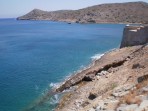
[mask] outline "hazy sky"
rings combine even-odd
[[[65,9],[78,9],[94,5],[105,3],[110,3],[123,2],[127,2],[136,1],[134,0],[0,0],[0,18],[16,17],[27,13],[33,9],[36,8],[48,11],[58,10]],[[141,0],[147,2],[148,2],[148,0]]]

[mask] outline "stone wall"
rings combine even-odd
[[[126,47],[130,46],[141,45],[148,43],[148,25],[142,26],[133,26],[127,25],[124,29],[123,36],[120,48]]]

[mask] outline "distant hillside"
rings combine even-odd
[[[127,3],[120,3],[104,4],[98,5],[77,10],[64,10],[54,11],[50,12],[44,11],[37,9],[32,10],[32,11],[25,15],[17,18],[19,20],[43,20],[62,21],[68,22],[85,23],[147,23],[148,25],[148,3],[142,2],[129,2]]]

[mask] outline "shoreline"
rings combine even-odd
[[[106,54],[114,51],[120,49],[118,48],[114,48],[112,49],[111,49],[107,51],[102,54],[99,54],[101,55],[98,54],[100,53],[98,53],[93,56],[92,55],[91,60],[92,59],[88,65],[81,69],[81,68],[76,71],[74,72],[76,73],[71,73],[70,75],[66,76],[64,80],[62,82],[56,83],[58,85],[53,86],[49,93],[48,93],[44,96],[46,97],[47,94],[47,96],[51,95],[52,97],[56,95],[60,95],[61,93],[61,96],[57,98],[59,99],[58,102],[59,103],[61,99],[60,98],[66,97],[64,96],[70,92],[74,91],[76,88],[78,84],[79,87],[79,84],[82,84],[80,83],[77,84],[68,88],[69,89],[65,89],[61,91],[56,91],[61,87],[68,81],[74,77],[77,77],[77,75],[82,73],[82,72],[87,70],[90,69],[90,68],[95,66],[96,61],[97,61]],[[100,55],[98,56],[99,57],[93,58],[92,58],[93,57],[96,55],[97,55]],[[57,108],[55,107],[53,110],[54,110]],[[51,91],[53,93],[50,94]]]
[[[144,24],[140,22],[141,23],[136,22],[138,23],[126,22],[100,22],[92,23],[88,22],[84,23],[78,23],[75,21],[69,21],[55,20],[41,19],[20,19],[14,18],[15,20],[20,21],[45,21],[58,22],[68,23],[67,24],[69,23],[78,24],[124,24],[124,25],[128,24],[132,25],[130,24],[139,25]],[[8,19],[9,19],[9,18],[5,18]],[[68,24],[70,25],[72,24]],[[10,19],[11,19],[12,18],[10,18]]]
[[[67,89],[65,89],[61,91],[56,91],[61,87],[68,81],[74,77],[78,77],[76,76],[91,68],[92,67],[94,67],[96,62],[97,61],[106,54],[117,50],[120,48],[115,48],[111,49],[107,51],[102,54],[100,54],[100,56],[99,53],[98,53],[91,57],[91,58],[92,59],[88,65],[87,65],[83,68],[81,68],[76,71],[74,72],[76,73],[71,73],[70,75],[66,76],[62,82],[56,83],[55,87],[53,84],[52,90],[51,88],[50,92],[47,93],[44,97],[50,96],[49,95],[53,97],[53,96],[57,95],[61,95],[61,96],[57,98],[59,99],[58,104],[59,103],[61,99],[60,100],[59,98],[63,98],[64,95],[69,93],[70,92],[74,91],[77,87],[78,86],[76,85],[80,86],[78,85],[82,83],[79,83],[75,85],[70,87]],[[96,58],[92,58],[93,57],[96,55],[98,55],[99,55],[99,56],[95,59]]]
[[[111,51],[105,53],[100,59],[95,61],[95,65],[91,66],[94,68],[90,68],[85,70],[73,77],[66,81],[65,84],[67,84],[67,81],[75,80],[76,76],[78,80],[81,77],[89,76],[93,77],[90,75],[94,74],[94,76],[91,80],[87,81],[83,78],[80,82],[76,81],[78,83],[76,84],[71,84],[71,82],[68,82],[70,84],[75,87],[74,88],[74,89],[64,94],[60,100],[60,101],[58,105],[55,110],[56,111],[63,111],[67,110],[68,111],[73,111],[77,110],[80,111],[90,111],[92,110],[88,110],[97,106],[99,101],[103,101],[104,99],[105,98],[109,96],[114,88],[117,87],[123,86],[128,87],[135,85],[137,80],[137,77],[141,76],[145,73],[142,74],[133,69],[130,68],[134,66],[133,65],[137,63],[137,61],[141,60],[141,64],[143,62],[143,58],[139,52],[145,52],[148,48],[148,46],[134,46],[132,47],[128,47],[120,49],[111,50]],[[90,95],[93,95],[95,99],[91,99]],[[145,72],[142,68],[141,72]],[[147,57],[146,53],[144,57]],[[144,64],[147,64],[146,60]],[[82,74],[83,76],[79,76]],[[108,100],[111,101],[112,103],[112,100]],[[91,73],[88,72],[91,71]],[[131,74],[128,73],[131,72]],[[63,85],[66,86],[68,86],[67,85]],[[131,80],[132,77],[132,82]],[[117,99],[116,97],[115,100]]]
[[[117,50],[119,50],[119,46],[118,48],[114,48],[107,51],[102,54],[101,54],[95,59],[92,58],[92,57],[96,56],[95,55],[98,55],[100,53],[96,54],[90,58],[92,59],[88,65],[84,66],[84,68],[81,68],[76,71],[74,72],[76,73],[71,73],[70,75],[66,76],[64,80],[62,82],[58,83],[58,84],[55,88],[54,86],[52,90],[58,93],[61,93],[66,90],[70,90],[68,89],[74,86],[73,84],[71,87],[67,88],[63,89],[65,90],[59,91],[58,91],[60,88],[61,87],[65,84],[67,84],[65,83],[72,79],[78,76],[81,76],[81,74],[84,75],[82,73],[90,69],[91,68],[95,67],[96,62],[100,60],[103,56],[109,53],[113,52]],[[77,84],[78,83],[74,84],[77,85]]]
[[[38,97],[40,98],[36,100],[38,101],[34,101],[34,103],[30,106],[28,107],[24,110],[22,111],[27,111],[35,108],[41,105],[41,107],[43,103],[44,105],[44,102],[50,98],[49,102],[50,101],[51,103],[49,104],[53,106],[57,104],[58,104],[63,96],[64,95],[74,90],[75,90],[75,86],[72,86],[67,89],[65,89],[61,91],[56,91],[61,87],[68,81],[72,78],[75,77],[77,77],[77,74],[81,74],[83,71],[87,70],[92,67],[93,67],[96,61],[100,59],[103,55],[114,50],[115,50],[117,49],[112,49],[110,50],[105,52],[105,53],[99,55],[101,56],[97,59],[94,59],[93,61],[92,57],[94,56],[91,57],[92,61],[91,59],[90,63],[83,68],[81,68],[76,71],[74,72],[76,73],[71,73],[70,75],[66,76],[62,82],[56,83],[50,83],[50,85],[51,89],[47,91],[44,95],[41,96],[43,97]],[[55,106],[55,108],[53,110],[57,108]],[[94,57],[96,55],[95,53]],[[57,98],[55,97],[56,95],[57,97]]]

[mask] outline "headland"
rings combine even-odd
[[[69,24],[74,23],[140,23],[147,24],[148,22],[148,3],[144,2],[128,2],[126,3],[118,3],[102,4],[89,7],[77,10],[68,10],[50,11],[52,12],[44,11],[39,9],[35,9],[28,13],[24,15],[17,18],[17,20],[44,20],[57,21],[68,22]]]

